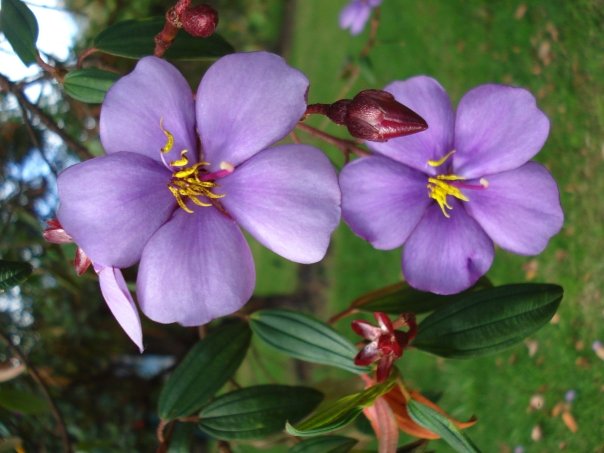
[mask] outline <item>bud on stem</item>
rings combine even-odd
[[[337,124],[345,125],[352,136],[364,140],[382,142],[398,137],[412,134],[426,130],[428,126],[425,120],[416,113],[396,100],[393,95],[385,91],[372,89],[361,91],[352,100],[344,99],[331,104],[313,104],[308,106],[306,114],[324,114]]]

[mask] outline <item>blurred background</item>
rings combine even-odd
[[[375,45],[366,51],[369,28],[357,38],[338,28],[338,15],[344,0],[208,0],[220,13],[218,32],[240,51],[266,49],[281,54],[310,78],[309,103],[327,103],[419,74],[434,76],[448,91],[455,105],[471,87],[489,82],[522,86],[533,92],[552,123],[550,138],[536,159],[548,167],[558,182],[567,222],[539,257],[521,257],[499,252],[488,276],[496,284],[531,281],[562,284],[566,293],[556,317],[536,335],[504,353],[468,361],[439,359],[418,351],[408,350],[398,368],[414,388],[439,399],[439,405],[461,420],[475,413],[480,422],[467,433],[486,452],[604,452],[604,349],[603,254],[604,243],[604,109],[604,2],[600,0],[553,1],[547,0],[383,0]],[[56,177],[62,169],[103,152],[98,139],[99,105],[85,104],[66,96],[59,85],[33,65],[27,68],[14,55],[4,36],[0,36],[0,259],[31,262],[35,273],[19,287],[0,294],[0,332],[21,350],[46,384],[79,451],[150,451],[155,448],[156,404],[162,381],[197,338],[197,330],[143,321],[146,351],[141,356],[114,320],[101,297],[93,271],[77,278],[72,266],[74,247],[50,245],[40,235],[57,208]],[[327,319],[363,293],[400,281],[400,251],[377,252],[343,226],[337,230],[326,261],[310,266],[292,264],[253,243],[258,279],[252,306],[290,307]],[[119,20],[163,15],[171,2],[151,0],[69,0],[27,0],[40,25],[39,48],[47,61],[70,68],[100,31]],[[20,441],[27,451],[58,451],[61,447],[55,419],[38,385],[26,372],[0,384],[0,451],[11,451]],[[264,346],[256,343],[237,376],[238,383],[313,383],[324,389],[349,375],[264,354]],[[135,61],[97,54],[86,59],[86,65],[128,72]],[[194,88],[210,62],[178,62]],[[299,131],[299,137],[326,150],[336,166],[344,164],[339,152]],[[0,341],[0,375],[16,359],[13,351]],[[346,131],[314,117],[309,122],[344,138]],[[233,444],[233,451],[270,451],[263,443]],[[210,441],[197,434],[196,451],[216,449]],[[349,320],[342,320],[335,328],[349,335]],[[361,438],[366,428],[361,423],[351,429]],[[450,451],[443,443],[432,443],[434,451]],[[125,277],[132,283],[135,272],[129,269]]]

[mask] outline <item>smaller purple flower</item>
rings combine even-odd
[[[371,14],[372,10],[381,4],[382,0],[352,0],[341,10],[339,18],[340,27],[345,30],[349,28],[351,35],[357,35],[362,32]]]
[[[405,278],[414,288],[441,294],[453,294],[470,287],[490,268],[494,254],[494,243],[511,252],[523,255],[536,255],[545,248],[550,238],[562,228],[563,218],[557,185],[548,171],[542,165],[529,161],[541,149],[549,133],[549,120],[538,107],[532,94],[524,89],[492,84],[475,87],[464,96],[455,112],[445,91],[435,79],[422,76],[390,84],[385,89],[427,121],[429,129],[419,134],[396,138],[383,143],[367,142],[376,155],[350,162],[341,172],[342,206],[344,219],[354,232],[368,241],[376,248],[386,250],[404,246],[402,265]]]
[[[119,270],[139,263],[136,294],[142,310],[150,319],[164,323],[177,322],[186,326],[200,325],[238,310],[251,297],[255,282],[255,270],[251,252],[240,227],[272,251],[290,260],[306,264],[322,260],[340,216],[340,193],[334,169],[322,151],[307,145],[274,145],[291,131],[306,111],[307,78],[277,55],[259,52],[224,56],[205,73],[195,98],[186,80],[173,65],[152,56],[141,59],[132,73],[119,80],[108,92],[101,111],[100,127],[101,141],[107,154],[71,167],[59,176],[59,222],[94,263],[105,299],[121,325],[137,344],[140,325],[136,309]]]

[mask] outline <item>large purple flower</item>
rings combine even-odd
[[[340,176],[343,216],[353,231],[379,249],[393,249],[405,244],[402,261],[403,273],[410,284],[419,289],[442,294],[452,294],[466,289],[490,268],[494,253],[494,242],[506,250],[523,255],[538,254],[545,248],[549,239],[561,229],[563,217],[556,183],[544,167],[530,160],[542,147],[549,133],[549,120],[536,105],[534,97],[524,89],[490,84],[474,88],[463,97],[455,114],[446,92],[436,80],[422,76],[390,84],[384,89],[426,119],[430,129],[418,134],[394,139],[383,143],[368,142],[375,155],[347,164]]]
[[[339,18],[340,27],[345,30],[348,29],[352,35],[357,35],[362,32],[371,14],[372,10],[381,4],[382,0],[352,0],[341,10]]]
[[[239,225],[276,254],[300,263],[313,263],[323,258],[332,232],[338,223],[340,215],[340,194],[335,173],[327,158],[317,149],[303,145],[272,145],[286,136],[305,113],[308,79],[276,55],[261,52],[226,56],[215,63],[207,72],[200,83],[195,100],[186,79],[171,64],[154,57],[142,58],[132,73],[120,79],[108,93],[102,108],[100,124],[101,141],[107,154],[67,169],[59,178],[60,208],[57,215],[63,226],[99,269],[126,268],[139,262],[137,294],[141,309],[149,318],[162,323],[177,322],[187,326],[199,325],[237,310],[251,297],[255,282],[255,272],[251,253]],[[116,294],[123,304],[125,286],[119,274],[104,291],[104,296]],[[130,309],[122,325],[135,322]]]

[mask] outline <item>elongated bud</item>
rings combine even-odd
[[[413,134],[427,129],[428,125],[424,119],[416,113],[396,100],[393,95],[385,91],[372,89],[361,91],[351,100],[344,99],[330,105],[318,104],[309,107],[318,107],[315,112],[311,109],[309,113],[322,113],[326,115],[337,124],[345,125],[352,136],[365,140],[381,142],[397,137]]]
[[[412,110],[397,101],[392,94],[381,90],[366,90],[357,94],[348,106],[345,124],[351,134],[355,137],[371,141],[383,142],[393,138],[412,134],[426,130],[428,126],[425,120]]]
[[[186,32],[195,37],[210,37],[214,32],[218,23],[218,12],[210,6],[203,4],[185,9],[180,16],[182,27]]]

